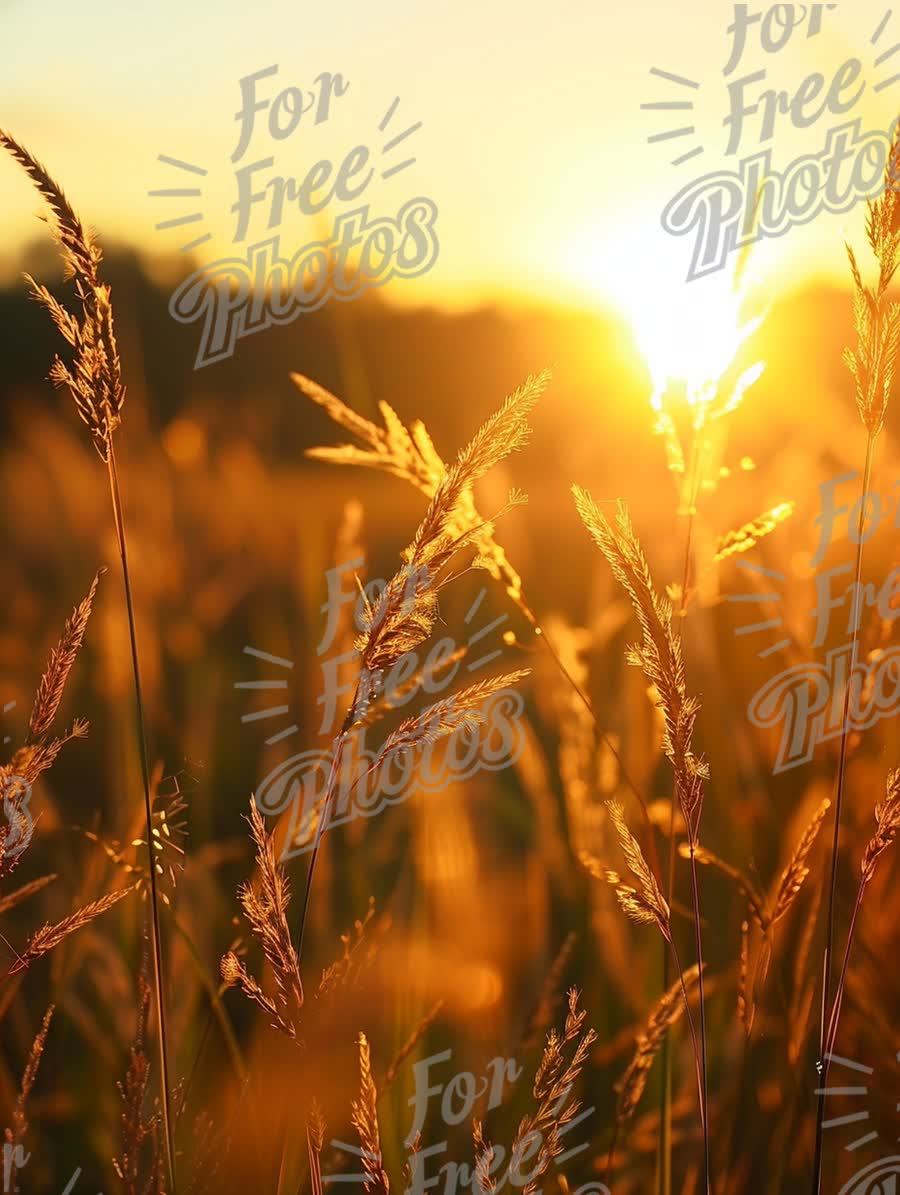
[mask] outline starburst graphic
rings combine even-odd
[[[736,628],[734,632],[736,636],[748,635],[779,628],[783,625],[782,616],[778,616],[744,624]],[[776,603],[782,601],[782,595],[777,592],[770,591],[761,593],[747,593],[728,596],[728,601],[735,603]],[[783,584],[787,583],[787,577],[782,573],[745,561],[738,561],[736,566],[757,576]],[[790,637],[786,637],[757,652],[759,658],[765,658],[789,646],[791,642]]]
[[[173,199],[200,198],[203,192],[201,187],[189,187],[185,186],[152,190],[148,192],[149,196],[155,198]],[[155,227],[158,232],[199,222],[205,218],[203,211],[195,211],[158,222]],[[161,153],[157,160],[165,165],[188,173],[195,176],[207,177],[208,172],[205,168]],[[187,253],[211,239],[212,234],[207,232],[181,246],[180,252]]]
[[[870,40],[873,46],[877,44],[888,25],[892,15],[892,10],[887,10],[872,36]],[[900,49],[900,43],[897,43],[876,57],[874,63],[876,67],[880,67],[897,53]],[[900,82],[900,73],[891,76],[874,85],[873,90],[878,93]]]
[[[469,649],[508,620],[508,614],[503,614],[484,627],[470,635],[466,645]],[[467,664],[467,671],[472,672],[502,654],[502,648],[499,648]],[[464,617],[464,622],[468,626],[476,615],[486,594],[487,590],[483,587]]]
[[[418,159],[414,156],[402,158],[398,163],[388,161],[405,142],[422,128],[423,121],[417,121],[387,139],[381,147],[382,167],[380,174],[384,181],[414,165]],[[203,196],[203,185],[167,186],[147,191],[149,197],[166,201],[177,200],[200,200]],[[198,205],[190,204],[192,210],[161,220],[155,224],[155,230],[163,232],[172,229],[202,223],[206,218],[206,213]],[[195,180],[208,178],[208,168],[161,152],[156,159],[165,166],[189,175]],[[400,96],[395,96],[377,127],[379,134],[387,133],[400,105]],[[191,252],[212,239],[212,232],[204,231],[198,236],[181,245],[179,251],[186,254]]]
[[[825,1056],[828,1064],[851,1072],[849,1079],[845,1083],[815,1089],[815,1095],[827,1097],[846,1097],[863,1100],[869,1095],[869,1083],[863,1083],[858,1076],[868,1079],[875,1073],[873,1068],[851,1059],[832,1053]],[[866,1109],[839,1115],[831,1116],[822,1122],[823,1130],[842,1128],[846,1126],[861,1126],[870,1119],[870,1112]],[[879,1135],[878,1130],[869,1130],[843,1146],[847,1152],[852,1152],[878,1139]],[[900,1063],[900,1051],[895,1057]],[[900,1102],[896,1109],[900,1112]],[[859,1129],[853,1128],[854,1133]]]
[[[354,1145],[337,1139],[331,1139],[330,1144],[334,1150],[349,1154],[374,1167],[381,1168],[383,1163],[381,1157]],[[323,1184],[348,1183],[366,1183],[370,1177],[368,1172],[362,1172],[350,1171],[350,1172],[326,1175],[321,1176]]]
[[[234,682],[234,688],[238,690],[287,690],[288,681],[284,678]],[[294,661],[261,650],[246,644],[243,649],[244,654],[258,658],[283,669],[290,670],[294,669]],[[283,704],[242,715],[241,721],[245,723],[258,721],[281,716],[289,713],[290,705]],[[299,724],[294,723],[266,739],[266,745],[272,745],[298,732],[300,728]]]
[[[285,693],[288,688],[288,680],[282,676],[260,679],[235,681],[232,688],[240,691]],[[457,649],[464,656],[469,654],[472,649],[508,621],[509,616],[505,613],[469,633],[466,643]],[[270,705],[241,715],[241,723],[252,723],[290,716],[291,706],[287,703]],[[284,670],[291,670],[296,666],[294,661],[246,644],[243,653]],[[471,674],[502,655],[503,647],[497,647],[489,650],[466,662],[466,670]],[[298,722],[290,721],[288,725],[266,738],[266,745],[271,746],[300,732],[301,727]],[[488,590],[483,587],[469,607],[464,617],[464,623],[467,628],[475,621]],[[374,684],[373,693],[379,691],[381,684]]]
[[[420,120],[386,142],[382,149],[382,154],[386,155],[390,153],[423,126]],[[385,180],[415,164],[417,158],[413,157],[404,160],[382,171],[381,177]],[[400,102],[400,97],[396,96],[378,126],[379,132],[385,132],[396,112]]]
[[[686,76],[653,66],[648,73],[677,89],[677,99],[657,100],[641,104],[641,110],[669,113],[693,113],[695,108],[694,100],[687,97],[689,93],[699,91],[701,86],[699,82]],[[691,137],[697,137],[697,129],[693,123],[675,123],[670,127],[647,136],[647,144],[665,143]],[[873,60],[873,68],[879,72],[887,63],[889,71],[900,63],[891,60],[900,52],[900,41],[876,55]],[[678,167],[706,152],[704,145],[699,142],[671,159],[671,166]],[[883,15],[870,39],[870,44],[876,48],[890,23],[894,11],[889,9]],[[894,73],[872,84],[872,91],[880,93],[900,83],[900,73]],[[672,117],[675,122],[685,119],[691,122],[692,116],[684,118]]]
[[[650,69],[650,74],[682,88],[697,91],[700,87],[700,82],[654,67]],[[692,100],[680,99],[681,100],[661,101],[641,104],[642,110],[673,111],[691,111],[695,108]],[[666,130],[648,137],[648,145],[692,136],[696,133],[695,126],[689,125]],[[672,160],[671,164],[676,167],[704,153],[703,144],[693,147]]]

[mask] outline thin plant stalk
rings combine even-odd
[[[900,834],[900,770],[889,773],[885,800],[875,808],[876,830],[867,845],[861,861],[861,874],[848,930],[842,962],[825,1041],[825,1050],[823,1068],[823,1082],[827,1077],[830,1062],[835,1046],[850,958],[858,921],[866,888],[874,876],[878,859]]]
[[[607,1155],[602,1176],[602,1180],[605,1186],[610,1177],[613,1163],[616,1146],[618,1142],[620,1127],[618,1117],[613,1127],[613,1133],[609,1149]]]
[[[704,967],[696,856],[695,858],[696,837],[688,819],[690,858],[696,954],[698,969],[698,989],[700,1036],[700,1048],[702,1079],[702,1108],[704,1151],[705,1191],[710,1192],[710,1147],[709,1143],[707,1034],[705,1002]]]
[[[828,1032],[826,1036],[822,1078],[823,1084],[827,1078],[831,1055],[835,1046],[847,974],[857,923],[863,900],[866,884],[863,879],[859,885],[850,922],[836,991],[829,1022]]]
[[[698,992],[700,1035],[701,1095],[703,1130],[705,1191],[710,1191],[710,1159],[707,1037],[703,949],[696,853],[697,838],[695,825],[685,809],[685,820],[688,831],[696,960],[698,967]],[[694,522],[700,485],[698,440],[702,427],[702,406],[701,421],[698,425],[692,446],[692,479],[688,515],[688,525],[679,612],[682,618],[686,611]],[[670,905],[674,900],[675,862],[675,800],[673,795],[670,814],[669,877]],[[671,1087],[671,1076],[669,1076],[669,1092]],[[666,1110],[670,1116],[670,1103]]]
[[[854,595],[859,595],[862,565],[862,537],[866,496],[870,483],[875,441],[882,426],[894,382],[900,337],[900,304],[886,302],[886,295],[900,263],[900,230],[897,206],[897,174],[900,163],[900,137],[895,135],[888,157],[883,194],[868,202],[867,239],[880,267],[876,286],[865,286],[852,248],[847,248],[854,285],[854,316],[859,348],[845,350],[844,359],[855,380],[857,409],[868,434],[858,525]],[[831,1035],[829,1027],[829,1004],[834,936],[839,838],[847,747],[848,720],[858,645],[860,613],[857,596],[851,635],[850,670],[844,695],[841,739],[836,781],[835,818],[832,849],[827,930],[823,964],[818,1063],[820,1074],[826,1063],[824,1056]],[[813,1195],[821,1192],[824,1094],[818,1100],[813,1179]]]
[[[676,794],[688,831],[692,861],[693,915],[698,966],[702,967],[702,935],[696,867],[697,826],[702,811],[703,782],[708,776],[707,764],[693,753],[691,743],[700,702],[687,694],[680,634],[673,632],[671,606],[657,594],[647,562],[623,503],[618,504],[617,529],[612,527],[588,492],[573,484],[576,508],[588,532],[608,561],[614,575],[632,601],[641,629],[642,640],[628,648],[628,662],[640,667],[659,695],[655,703],[662,712],[666,730],[665,753],[673,766]],[[704,1191],[710,1190],[706,1033],[704,999],[704,985],[700,985],[702,1043],[698,1061],[698,1080],[705,1162]],[[650,885],[645,908],[629,889],[623,898],[619,888],[620,900],[628,915],[641,922],[652,919],[662,928],[669,912],[663,896]],[[617,824],[620,840],[624,840],[626,857],[632,860],[636,846],[628,843],[628,831]],[[643,885],[648,884],[646,863],[631,870]]]
[[[703,1092],[704,1090],[701,1069],[701,1053],[699,1047],[682,966],[678,950],[673,937],[663,934],[663,938],[667,956],[670,948],[678,978],[691,1038],[698,1090],[698,1100],[700,1105],[701,1117],[705,1133],[706,1117]],[[617,1117],[614,1127],[610,1146],[607,1155],[603,1176],[605,1182],[610,1176],[616,1146],[618,1141],[621,1124]],[[668,1031],[664,1040],[668,1039]]]
[[[708,1132],[707,1111],[705,1089],[705,1052],[698,1048],[697,1035],[684,978],[684,971],[673,936],[669,941],[675,966],[678,973],[680,986],[691,1037],[697,1080],[701,1114],[704,1135],[706,1139]],[[699,973],[702,977],[702,962],[699,966]]]
[[[838,854],[847,752],[848,725],[854,672],[857,656],[860,613],[854,602],[854,616],[851,637],[850,665],[843,700],[840,746],[835,783],[835,808],[830,869],[826,940],[823,958],[818,1065],[820,1074],[824,1078],[823,1068],[827,1067],[830,982],[834,944],[837,886]],[[854,594],[859,594],[862,569],[865,497],[869,489],[877,431],[870,428],[868,432],[857,533]],[[825,1109],[824,1085],[818,1098],[813,1180],[813,1195],[819,1195],[821,1188],[823,1145],[823,1120]]]
[[[523,591],[521,579],[508,565],[504,565],[506,578],[505,591],[528,622],[537,638],[543,641],[557,669],[583,705],[593,721],[597,739],[605,745],[615,760],[623,780],[639,803],[646,833],[646,848],[651,857],[658,863],[655,839],[646,800],[628,773],[623,760],[608,734],[602,729],[590,699],[569,671]],[[370,433],[377,433],[374,427],[358,417],[338,399],[307,378],[295,373],[291,375],[293,382],[303,394],[325,408],[330,417],[372,448],[376,442]],[[400,476],[404,476],[431,500],[435,492],[434,476],[430,474],[425,478],[420,471],[398,464],[410,442],[410,435],[392,411],[392,418],[386,425],[385,434],[388,445],[399,427],[403,437],[393,443]],[[431,445],[429,459],[433,470],[442,476],[448,469]],[[368,460],[383,468],[385,463],[384,444],[380,442],[377,452],[368,454]],[[322,450],[312,450],[310,454],[323,459]],[[421,432],[430,445],[426,432],[421,428]],[[323,456],[328,460],[327,450]],[[423,450],[420,442],[419,453]]]
[[[129,630],[139,750],[147,828],[147,843],[149,875],[150,914],[152,933],[155,1002],[157,1018],[161,1084],[161,1102],[168,1178],[171,1191],[175,1192],[175,1164],[173,1140],[163,976],[162,942],[158,903],[158,889],[153,832],[153,816],[149,762],[146,739],[144,706],[141,683],[134,608],[127,549],[127,544],[113,440],[111,435],[108,442],[107,464],[112,506],[124,585]]]
[[[115,334],[110,289],[100,278],[101,253],[59,187],[43,166],[9,134],[0,129],[0,143],[23,168],[51,210],[49,219],[69,274],[74,278],[83,318],[76,318],[42,286],[30,279],[33,294],[49,312],[54,324],[75,353],[70,366],[57,357],[49,374],[53,383],[69,389],[80,418],[89,428],[95,447],[107,466],[113,512],[124,583],[129,630],[147,835],[147,844],[163,1120],[169,1193],[175,1195],[175,1171],[163,987],[162,951],[154,847],[151,788],[133,601],[127,555],[127,545],[114,452],[114,431],[120,425],[125,392]]]
[[[645,797],[630,776],[621,755],[609,735],[602,729],[590,699],[567,668],[558,650],[521,592],[516,603],[534,630],[536,637],[542,640],[561,675],[570,686],[593,721],[596,739],[608,749],[616,763],[621,777],[638,802],[645,830],[645,845],[655,870],[660,873],[660,860],[653,827]]]
[[[307,874],[299,926],[297,949],[298,961],[301,956],[304,936],[311,896],[313,877],[331,801],[333,796],[340,757],[346,736],[356,717],[356,712],[359,701],[361,681],[358,681],[354,693],[353,698],[334,746],[330,774],[317,825]]]
[[[850,958],[858,920],[866,888],[874,876],[878,859],[900,834],[900,769],[889,774],[885,800],[875,808],[876,828],[866,847],[861,864],[861,875],[847,936],[842,963],[825,1042],[826,1047],[824,1071],[827,1076],[828,1064],[835,1045]]]
[[[657,1189],[658,1195],[671,1195],[671,1106],[672,1074],[670,1041],[668,1034],[662,1044],[662,1082],[660,1096],[660,1136],[658,1156]],[[704,409],[701,405],[698,424],[691,446],[688,497],[688,519],[678,614],[680,620],[686,613],[696,506],[699,490],[699,463],[698,440],[702,425]],[[669,838],[669,852],[666,895],[670,908],[674,902],[676,853],[675,846],[676,814],[677,802],[674,791],[670,803]],[[667,992],[670,982],[670,952],[663,950],[663,990]],[[705,1053],[705,1026],[703,1033]],[[703,1003],[701,986],[701,1011]],[[707,1174],[708,1170],[708,1150],[707,1146]],[[704,1060],[703,1073],[706,1069]],[[700,978],[702,985],[702,968]]]

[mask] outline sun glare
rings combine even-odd
[[[705,279],[721,284],[707,287],[678,288],[677,293],[666,294],[659,288],[629,313],[639,348],[648,366],[656,392],[665,391],[673,382],[685,383],[689,400],[696,403],[727,372],[742,345],[760,323],[758,318],[741,322],[742,295],[734,290],[729,279],[722,275],[715,279]]]
[[[627,233],[611,238],[580,257],[581,283],[613,300],[632,327],[637,348],[651,375],[655,408],[660,397],[673,387],[683,387],[691,404],[704,404],[716,399],[721,379],[727,374],[741,348],[762,322],[762,315],[747,316],[747,293],[751,278],[747,262],[733,261],[730,269],[688,282],[684,278],[684,261],[662,237],[660,244],[652,246],[653,272],[648,276],[648,246]],[[742,375],[727,402],[731,407],[761,372],[760,365]]]

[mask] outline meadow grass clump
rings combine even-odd
[[[159,1056],[168,1186],[175,1195],[175,1157],[170,1099],[170,1081],[166,1027],[163,951],[157,892],[157,863],[153,842],[153,803],[135,616],[124,519],[114,445],[114,433],[119,426],[125,398],[125,388],[115,332],[110,288],[100,277],[102,253],[94,238],[88,233],[59,186],[40,163],[11,136],[0,129],[0,143],[24,169],[47,204],[50,214],[48,221],[61,250],[67,275],[72,279],[80,314],[74,315],[43,286],[29,277],[34,297],[43,305],[72,351],[70,363],[56,356],[49,375],[54,384],[68,389],[106,467],[127,608],[145,815]]]

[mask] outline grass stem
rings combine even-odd
[[[827,1065],[830,987],[835,930],[837,889],[838,857],[847,754],[848,729],[853,681],[857,658],[859,631],[860,611],[857,607],[859,598],[854,597],[850,663],[843,701],[840,746],[835,782],[835,807],[828,894],[826,941],[823,955],[818,1067],[822,1090],[824,1090],[824,1069]],[[868,433],[856,538],[857,542],[853,594],[859,595],[862,570],[865,497],[869,490],[877,432],[870,429]],[[823,1150],[823,1119],[825,1111],[825,1095],[820,1093],[817,1100],[817,1112],[812,1191],[814,1195],[820,1195],[821,1189]]]
[[[149,761],[146,738],[146,722],[141,682],[133,597],[128,559],[127,544],[113,440],[111,435],[108,441],[107,463],[112,506],[122,571],[128,620],[135,699],[137,730],[146,822],[149,877],[150,913],[152,934],[155,1004],[157,1016],[157,1032],[160,1069],[161,1101],[169,1190],[175,1195],[175,1159],[173,1138],[164,990],[162,940],[158,901],[157,866],[154,849],[153,817]]]

